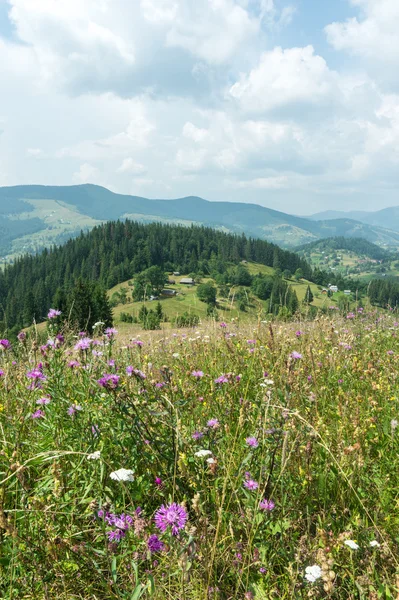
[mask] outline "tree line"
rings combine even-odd
[[[201,273],[206,276],[213,272],[225,273],[228,264],[238,264],[243,260],[252,261],[273,267],[277,270],[295,272],[300,268],[305,278],[312,279],[312,270],[309,264],[293,252],[283,250],[274,244],[261,240],[217,231],[209,227],[167,225],[155,223],[143,224],[127,220],[106,223],[60,246],[52,247],[35,256],[23,256],[0,272],[0,329],[15,331],[36,321],[43,321],[50,307],[59,299],[68,298],[79,281],[95,283],[98,297],[106,290],[156,265],[167,271],[177,270],[183,273]]]

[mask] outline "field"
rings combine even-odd
[[[29,199],[24,202],[26,202],[32,205],[32,211],[13,216],[11,220],[39,218],[45,223],[46,228],[36,233],[20,237],[16,239],[12,242],[12,250],[5,258],[7,262],[11,262],[22,254],[39,252],[44,248],[68,239],[80,233],[80,231],[90,229],[102,222],[80,213],[72,206],[56,200],[35,200]]]
[[[176,277],[170,276],[171,279],[175,280],[177,284],[164,286],[177,291],[177,296],[169,298],[159,297],[163,311],[170,322],[173,318],[186,312],[198,315],[201,319],[205,319],[206,315],[207,305],[199,300],[196,294],[197,286],[187,286],[178,282],[186,274]],[[250,322],[257,318],[264,319],[265,302],[253,296],[248,288],[250,303],[246,311],[240,311],[233,297],[237,288],[233,287],[230,290],[230,296],[226,299],[218,297],[217,302],[217,308],[220,320],[229,320],[234,319],[243,323]],[[296,291],[300,303],[305,297],[306,291],[309,284],[314,297],[312,305],[319,308],[333,306],[337,303],[334,296],[329,298],[321,293],[321,287],[304,279],[298,280],[290,279],[286,282]],[[111,288],[108,293],[110,298],[124,287],[127,291],[129,301],[125,304],[119,304],[113,309],[115,321],[118,325],[123,327],[125,332],[129,330],[123,323],[119,323],[121,313],[137,315],[142,304],[141,302],[131,302],[131,295],[132,287],[126,281]],[[257,263],[247,263],[247,268],[251,275],[262,274],[273,276],[274,272],[273,268]],[[147,302],[148,308],[155,307],[156,302]],[[212,280],[204,277],[201,281],[205,283]],[[133,327],[133,331],[137,331],[141,328]],[[166,324],[167,329],[170,326]]]
[[[390,256],[381,261],[371,259],[366,256],[353,251],[340,249],[323,252],[316,248],[303,254],[306,259],[312,266],[324,270],[331,271],[336,274],[340,274],[345,277],[351,277],[367,281],[373,278],[384,277],[399,277],[399,263],[397,254],[392,253]]]
[[[43,346],[32,337],[11,346],[1,340],[0,403],[0,598],[10,599],[211,599],[327,598],[344,600],[395,598],[399,596],[398,541],[398,402],[399,324],[392,315],[359,311],[342,318],[321,317],[310,323],[210,323],[196,330],[147,332],[134,340],[112,331],[93,340],[66,335],[55,340],[56,322],[50,321],[49,342]]]

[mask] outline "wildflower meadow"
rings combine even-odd
[[[320,316],[314,321],[297,323],[255,322],[251,325],[211,322],[190,330],[155,332],[133,339],[120,336],[115,328],[73,334],[57,327],[59,312],[55,307],[48,315],[48,338],[41,340],[33,333],[20,333],[18,342],[0,341],[0,598],[5,599],[119,599],[194,600],[332,598],[341,600],[399,598],[399,515],[398,511],[399,427],[399,325],[393,314],[357,310],[345,316]]]

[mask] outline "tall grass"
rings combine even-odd
[[[156,334],[141,343],[120,340],[111,331],[85,349],[75,349],[78,340],[69,335],[39,347],[35,339],[23,339],[11,349],[1,344],[0,409],[0,598],[10,599],[188,599],[399,598],[398,544],[399,534],[398,498],[399,326],[393,316],[357,313],[348,317],[297,324],[255,323],[253,327],[219,323],[182,334]],[[183,517],[172,532],[173,505],[161,528],[159,508],[175,504]]]

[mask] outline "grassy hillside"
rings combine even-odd
[[[389,252],[381,247],[362,239],[340,238],[329,238],[302,246],[297,249],[299,255],[306,259],[312,266],[338,274],[364,279],[369,279],[373,277],[395,277],[399,275],[399,254],[395,251]]]
[[[274,242],[284,247],[291,248],[320,238],[340,235],[365,238],[380,245],[399,246],[399,233],[385,227],[369,224],[346,218],[320,221],[299,217],[250,203],[212,202],[193,196],[172,200],[161,200],[117,194],[99,186],[91,185],[73,186],[21,186],[0,188],[0,213],[4,215],[10,235],[5,248],[9,260],[22,252],[34,252],[46,246],[63,241],[68,237],[72,237],[82,229],[90,228],[105,220],[133,218],[142,222],[155,222],[208,225],[229,232],[242,233]],[[22,216],[27,223],[34,219],[41,224],[41,234],[30,235],[38,230],[22,232],[18,228],[18,221],[22,222]]]
[[[175,297],[165,297],[159,296],[157,301],[146,301],[147,308],[155,309],[158,300],[162,304],[162,309],[168,320],[164,327],[169,328],[171,323],[178,316],[186,312],[197,315],[202,320],[207,320],[207,304],[199,300],[197,296],[197,285],[189,286],[179,283],[180,278],[186,276],[182,273],[180,277],[173,278],[177,284],[164,286],[177,292]],[[256,322],[257,319],[267,319],[266,306],[266,301],[262,301],[254,295],[248,286],[247,290],[249,304],[245,312],[239,309],[239,304],[235,297],[239,286],[229,286],[229,298],[217,297],[217,309],[219,320],[224,321]],[[129,301],[125,304],[118,303],[113,309],[115,324],[125,332],[142,330],[140,325],[121,323],[121,313],[137,316],[143,302],[133,302],[131,296],[133,280],[128,280],[115,286],[108,291],[109,299],[113,298],[123,287],[127,292]],[[294,289],[300,302],[304,300],[308,284],[315,298],[310,305],[319,308],[335,306],[337,301],[337,293],[330,298],[321,293],[322,287],[303,279],[297,281],[293,278],[283,280]],[[264,274],[272,277],[275,272],[273,268],[257,263],[247,263],[247,268],[251,275]],[[216,286],[215,281],[210,278],[202,278],[201,283],[211,282]]]
[[[187,600],[328,598],[334,600],[398,598],[399,522],[396,509],[399,465],[398,404],[399,341],[395,316],[371,313],[342,319],[329,317],[310,322],[272,325],[254,321],[244,325],[214,323],[191,332],[159,332],[136,339],[100,336],[94,342],[68,337],[56,347],[49,345],[36,351],[42,340],[31,337],[9,348],[4,340],[0,375],[1,485],[0,524],[0,594],[2,598],[50,599]]]

